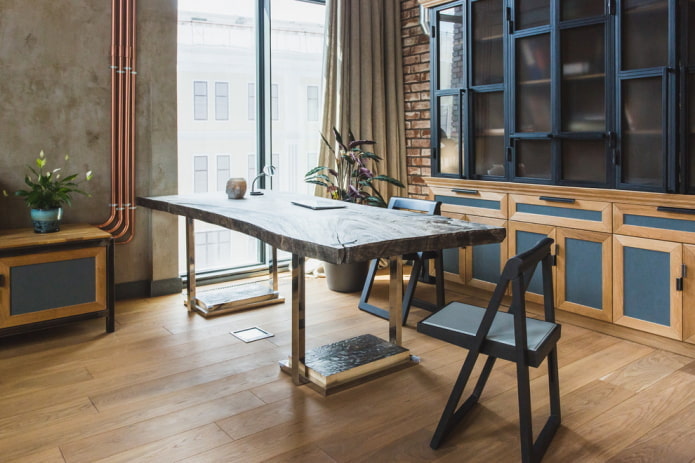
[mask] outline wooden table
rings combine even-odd
[[[227,199],[224,194],[214,193],[137,198],[137,205],[186,217],[188,235],[192,234],[192,220],[200,220],[252,236],[276,248],[292,253],[292,353],[287,367],[295,384],[305,384],[314,376],[305,363],[305,306],[304,261],[307,257],[335,263],[347,263],[365,261],[380,257],[388,257],[390,278],[389,293],[389,344],[401,346],[401,332],[400,315],[402,299],[402,255],[414,252],[501,242],[505,237],[505,228],[467,222],[440,216],[430,216],[412,212],[379,208],[348,203],[338,203],[342,208],[315,210],[293,204],[297,201],[317,201],[315,197],[265,190],[263,195],[234,200]],[[194,268],[189,262],[188,282],[195,281]],[[326,392],[326,385],[319,385]],[[192,243],[192,236],[186,238]]]

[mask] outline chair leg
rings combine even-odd
[[[378,267],[379,259],[373,259],[370,263],[368,272],[358,305],[359,309],[380,317],[385,319],[389,319],[389,312],[386,310],[368,303],[371,292]]]
[[[472,407],[478,402],[496,359],[496,358],[489,355],[472,393],[462,404],[457,410],[459,401],[469,379],[476,361],[480,352],[473,351],[469,351],[448,400],[437,427],[430,443],[431,448],[436,449],[440,446],[443,440],[446,436],[463,418]]]
[[[524,463],[530,463],[534,461],[534,453],[531,403],[530,390],[529,367],[521,362],[517,362],[517,379],[518,399],[519,421],[521,444],[521,461]]]
[[[402,325],[405,326],[406,324],[415,291],[421,270],[423,267],[423,263],[422,259],[414,259],[413,266],[406,289],[403,296],[402,307]]]

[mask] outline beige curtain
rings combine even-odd
[[[400,0],[327,0],[326,5],[327,28],[324,69],[324,106],[322,124],[322,132],[328,140],[333,140],[332,128],[336,127],[346,138],[349,128],[357,138],[375,140],[374,152],[383,159],[374,170],[379,174],[385,174],[400,180],[406,188],[400,188],[381,183],[379,189],[386,199],[394,195],[407,196],[407,175],[406,162]],[[333,155],[326,147],[321,146],[319,165],[333,166]]]

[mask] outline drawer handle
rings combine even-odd
[[[571,203],[569,204],[575,203],[576,200],[572,198],[551,197],[549,196],[540,196],[538,200],[542,200],[552,202],[567,203]]]
[[[478,194],[479,192],[478,190],[470,189],[466,189],[454,188],[450,190],[455,193],[472,194]]]
[[[656,211],[663,212],[667,212],[683,214],[688,214],[695,215],[695,209],[682,208],[663,206],[658,206]]]

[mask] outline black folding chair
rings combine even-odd
[[[439,447],[445,437],[478,401],[497,357],[517,364],[517,379],[522,462],[540,461],[559,426],[561,419],[557,353],[556,347],[561,334],[561,326],[555,322],[550,248],[553,240],[545,237],[533,248],[507,260],[498,284],[486,309],[454,301],[418,323],[418,331],[465,348],[469,350],[430,444],[435,449]],[[537,368],[547,356],[548,364],[550,415],[535,442],[533,438],[530,389],[529,366]],[[542,272],[544,303],[544,320],[527,318],[525,308],[525,292],[540,261]],[[479,354],[485,354],[487,359],[472,394],[456,409]],[[503,296],[510,283],[512,287],[512,302],[508,312],[499,311]]]
[[[402,310],[402,324],[405,326],[411,305],[433,312],[444,305],[444,288],[442,250],[426,251],[402,255],[403,260],[412,261],[413,265],[408,284],[403,295]],[[387,208],[394,209],[399,209],[415,211],[430,215],[440,215],[441,202],[420,199],[399,197],[391,197]],[[389,311],[369,303],[369,299],[378,267],[379,259],[375,259],[370,262],[369,269],[357,308],[385,319],[389,319]],[[431,284],[435,284],[436,304],[413,297],[418,281]],[[435,272],[433,276],[429,274],[429,258],[434,261]]]

